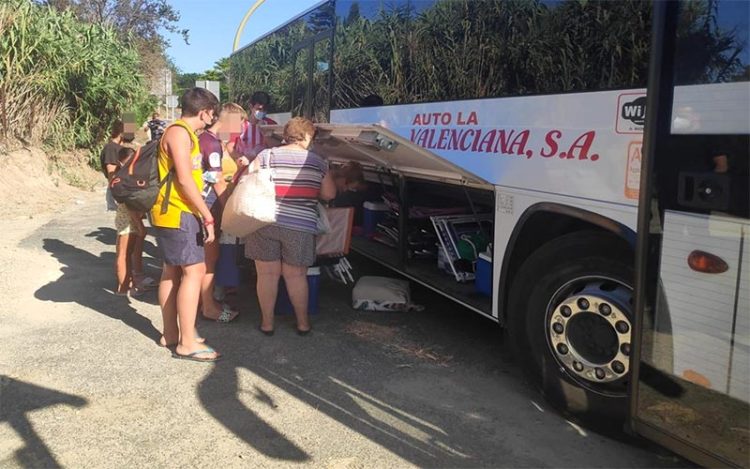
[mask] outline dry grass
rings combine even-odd
[[[418,343],[407,337],[399,327],[379,325],[362,321],[353,321],[344,327],[345,332],[353,335],[367,342],[380,344],[385,348],[416,360],[423,361],[442,366],[447,366],[452,362],[453,357],[442,353],[437,347]]]
[[[6,218],[29,217],[58,210],[73,199],[84,194],[79,189],[91,190],[104,182],[103,176],[87,166],[80,156],[72,153],[61,153],[52,158],[42,150],[31,147],[8,152],[0,152],[0,172],[3,176],[3,184],[0,184],[0,210]]]

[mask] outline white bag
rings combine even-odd
[[[383,277],[365,276],[359,279],[352,292],[352,307],[357,310],[378,311],[422,311],[424,308],[411,302],[409,282],[405,280]]]
[[[273,181],[273,171],[268,164],[263,169],[256,158],[247,175],[241,177],[229,198],[224,209],[221,227],[222,231],[239,238],[243,238],[265,226],[275,223],[277,209],[275,185]]]

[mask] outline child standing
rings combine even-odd
[[[129,210],[125,204],[117,204],[115,219],[115,227],[117,232],[115,266],[117,282],[116,295],[123,296],[129,295],[136,296],[142,294],[146,285],[138,284],[145,279],[142,272],[141,252],[135,252],[138,244],[143,245],[143,239],[145,239],[146,231],[142,221],[143,214]],[[120,167],[127,165],[134,156],[137,151],[131,147],[122,147],[118,152],[118,163]],[[140,278],[134,278],[134,272],[140,272]],[[140,265],[140,270],[136,269],[136,263]]]

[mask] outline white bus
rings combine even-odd
[[[259,89],[271,94],[271,117],[281,124],[291,116],[306,115],[320,124],[315,148],[335,165],[357,160],[364,168],[371,185],[385,192],[392,212],[379,233],[354,238],[353,249],[503,326],[526,371],[550,401],[566,412],[588,421],[626,417],[634,330],[634,266],[652,30],[652,3],[640,1],[498,0],[339,0],[324,2],[233,54],[231,61],[231,99],[243,103]],[[750,103],[747,2],[707,0],[681,3],[676,56],[673,127],[678,134],[730,134],[747,144]],[[491,253],[491,295],[482,295],[471,281],[474,264],[465,254],[467,247]],[[683,277],[688,266],[676,262],[663,277],[667,294],[677,297],[673,301],[691,302],[691,292],[670,279]],[[684,229],[682,197],[665,217],[676,234]],[[747,204],[732,201],[734,212],[726,216],[748,233]],[[695,160],[710,161],[714,136],[682,150],[705,152]],[[720,295],[747,296],[747,284],[736,279]],[[747,177],[747,150],[730,158],[741,176]],[[737,387],[736,397],[747,403],[750,395],[746,380]],[[732,198],[748,198],[747,185],[732,192]],[[748,347],[733,352],[747,361]],[[675,249],[687,249],[683,240],[675,240]],[[266,129],[278,138],[280,128]],[[714,308],[707,300],[699,308]],[[440,226],[452,233],[439,235]],[[747,310],[739,312],[747,323]]]

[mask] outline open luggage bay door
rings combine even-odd
[[[393,173],[412,178],[462,185],[483,189],[493,190],[492,184],[464,169],[381,126],[373,124],[315,124],[318,131],[313,147],[314,151],[334,163],[344,163],[350,161],[357,161],[365,168],[381,173]],[[263,135],[275,145],[282,141],[283,126],[262,126]]]

